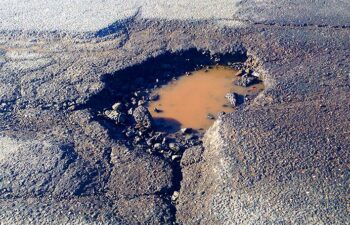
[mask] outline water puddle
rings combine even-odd
[[[234,93],[238,94],[237,101],[243,101],[244,96],[257,94],[264,89],[262,82],[250,85],[246,87],[233,84],[241,77],[237,76],[238,71],[229,67],[221,66],[214,66],[213,68],[207,69],[202,69],[194,72],[190,75],[181,76],[176,80],[155,90],[153,94],[159,95],[159,99],[152,101],[149,105],[149,109],[158,127],[162,127],[167,130],[174,131],[184,128],[192,128],[198,130],[209,128],[212,124],[218,113],[223,112],[230,112],[234,110],[228,99],[224,97],[228,93]]]

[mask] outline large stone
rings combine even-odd
[[[237,94],[235,93],[227,93],[225,96],[225,97],[229,102],[231,105],[232,106],[236,106],[237,104]]]
[[[152,127],[153,119],[148,109],[143,106],[138,106],[133,112],[133,116],[138,126],[148,129]]]
[[[240,75],[239,79],[238,79],[233,83],[236,85],[244,87],[247,87],[257,83],[258,79],[257,77],[247,74],[245,74],[241,76]]]
[[[114,110],[107,110],[104,112],[106,116],[110,119],[115,121],[116,124],[120,124],[125,122],[127,119],[125,114]]]

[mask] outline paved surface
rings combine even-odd
[[[216,1],[215,5],[201,1],[176,1],[170,5],[165,1],[103,1],[67,1],[60,3],[53,1],[8,1],[2,1],[0,12],[0,132],[0,219],[3,223],[88,224],[96,223],[115,224],[170,224],[174,222],[191,224],[349,224],[349,176],[350,120],[349,116],[350,70],[350,17],[349,13],[350,4],[345,1]],[[111,127],[96,121],[92,112],[84,108],[85,103],[105,87],[100,77],[168,51],[178,51],[191,48],[205,49],[220,53],[242,49],[242,44],[253,59],[254,68],[263,76],[267,88],[252,104],[219,119],[206,135],[203,147],[188,149],[181,162],[183,178],[179,198],[175,207],[169,200],[174,188],[174,171],[166,160],[132,149],[118,140],[118,132]],[[67,33],[83,33],[89,31],[89,38],[59,35]],[[17,32],[13,30],[38,31],[42,33]]]
[[[283,25],[304,25],[327,26],[349,26],[350,21],[349,8],[350,10],[349,2],[344,0],[315,0],[311,1],[299,0],[292,1],[288,0],[274,1],[276,0],[259,0],[251,1],[247,0],[242,2],[237,18],[244,19],[260,23],[270,23]]]
[[[4,0],[0,7],[0,30],[54,31],[79,32],[96,31],[104,28],[116,22],[123,22],[137,15],[139,18],[154,19],[196,20],[236,21],[240,23],[230,23],[236,26],[242,23],[272,23],[300,25],[309,24],[315,25],[350,26],[350,17],[349,13],[350,7],[348,1],[336,0],[331,0],[327,1],[321,0],[310,1],[300,0],[293,1],[287,0],[278,1],[270,0],[237,0],[229,1],[225,0],[211,1],[204,1],[196,0],[192,1],[182,0],[177,0],[172,2],[161,0],[130,0],[126,1],[118,0],[91,0],[87,1],[71,0],[60,2],[53,0],[30,0],[26,1],[14,0]]]
[[[7,30],[52,31],[61,30],[71,32],[77,32],[96,31],[105,27],[117,21],[123,21],[139,14],[140,17],[145,18],[170,19],[211,19],[232,18],[236,8],[235,1],[220,0],[216,2],[195,0],[194,1],[180,0],[171,2],[163,0],[159,1],[153,0],[130,0],[126,1],[122,0],[92,0],[86,1],[72,0],[61,2],[53,0],[47,1],[43,0],[15,1],[9,0],[5,0],[0,7],[0,15],[1,19],[0,26],[0,30]]]

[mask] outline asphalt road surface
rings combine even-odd
[[[62,2],[33,0],[24,1],[2,0],[0,7],[0,218],[2,224],[264,224],[350,224],[349,205],[350,91],[350,2],[338,0],[300,0],[184,1],[170,1],[71,0]],[[206,133],[202,145],[186,149],[178,168],[162,157],[149,154],[141,149],[135,149],[121,140],[117,129],[95,118],[96,112],[87,106],[91,100],[109,85],[106,76],[163,54],[181,52],[189,49],[196,49],[219,54],[245,52],[252,61],[251,66],[261,75],[266,87],[250,104],[244,105],[234,112],[220,117]],[[171,200],[175,190],[179,191],[175,202]],[[122,87],[115,87],[115,93]]]

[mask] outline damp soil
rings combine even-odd
[[[241,96],[245,96],[257,94],[264,89],[263,82],[245,87],[234,84],[240,77],[237,69],[226,66],[213,66],[213,67],[201,69],[193,72],[189,72],[165,85],[153,91],[152,96],[157,96],[156,100],[151,102],[148,108],[152,115],[155,121],[155,126],[159,129],[175,132],[179,129],[190,128],[197,130],[206,130],[211,126],[216,116],[220,113],[227,113],[232,112],[234,108],[225,96],[228,93],[235,93]]]

